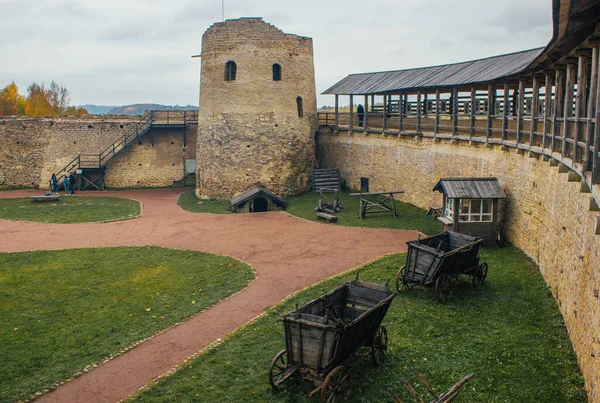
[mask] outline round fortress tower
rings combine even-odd
[[[202,39],[200,100],[197,147],[197,196],[228,199],[259,183],[278,195],[285,196],[302,192],[308,188],[315,158],[314,135],[317,129],[316,99],[312,39],[285,33],[259,18],[242,18],[213,24],[204,34]]]

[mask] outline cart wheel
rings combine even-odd
[[[487,263],[483,262],[485,263],[480,264],[476,271],[474,277],[473,275],[472,283],[474,287],[478,287],[484,283],[487,276],[488,271],[488,267]]]
[[[286,376],[284,379],[284,374],[286,370],[289,366],[289,361],[287,353],[287,350],[284,349],[277,354],[272,361],[269,367],[269,382],[272,388],[275,389],[282,383],[288,378]]]
[[[325,379],[321,389],[320,400],[323,403],[329,403],[348,399],[350,397],[351,391],[350,372],[343,366],[338,366],[329,373]]]
[[[376,366],[380,366],[385,361],[387,356],[388,340],[388,336],[386,328],[384,326],[380,326],[375,334],[374,334],[371,348],[372,356],[374,362]]]
[[[396,288],[398,292],[404,292],[410,289],[408,282],[405,277],[406,275],[406,265],[404,265],[398,270],[396,278]]]
[[[437,278],[435,285],[435,296],[439,302],[443,303],[450,299],[452,294],[451,285],[452,280],[450,276],[446,274],[442,274]]]

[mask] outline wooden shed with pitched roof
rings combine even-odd
[[[443,231],[452,231],[483,238],[486,245],[492,244],[496,240],[497,230],[499,200],[507,198],[496,178],[442,178],[432,190],[442,192],[444,196],[444,207],[442,216],[438,218],[443,224]]]
[[[263,212],[283,210],[287,208],[288,204],[284,199],[269,191],[264,186],[258,185],[251,189],[231,199],[231,205],[234,212]]]

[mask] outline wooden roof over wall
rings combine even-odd
[[[382,72],[362,73],[349,75],[325,91],[323,94],[354,95],[391,93],[414,89],[449,87],[479,83],[483,83],[520,73],[540,55],[544,48],[537,48],[524,51],[465,62],[437,66]]]
[[[501,188],[497,178],[442,178],[435,186],[432,190],[443,192],[448,198],[471,199],[505,199],[506,196]]]
[[[268,190],[262,186],[256,186],[251,189],[239,195],[234,197],[231,201],[231,205],[234,207],[240,206],[248,201],[257,197],[265,197],[271,199],[276,205],[280,206],[284,209],[287,209],[288,203],[284,199],[273,193]]]

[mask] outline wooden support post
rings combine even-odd
[[[436,89],[435,107],[435,111],[434,132],[434,138],[439,133],[439,129],[440,109],[440,90]]]
[[[570,129],[570,120],[573,114],[573,98],[575,79],[575,70],[573,64],[568,64],[567,67],[565,91],[562,134],[562,147],[561,156],[564,158],[569,156],[567,138],[569,137]]]
[[[596,75],[597,79],[596,92],[595,127],[594,136],[594,152],[593,163],[592,180],[593,184],[600,184],[600,78],[598,78],[598,74],[600,74],[600,65],[597,61],[597,70]],[[600,52],[600,47],[595,47],[596,53]]]
[[[364,126],[364,130],[367,131],[368,127],[368,119],[369,103],[369,99],[368,95],[364,95],[364,118],[363,122]]]
[[[404,100],[404,94],[400,93],[399,98],[399,124],[398,128],[400,133],[403,129],[403,121],[404,107],[404,103],[403,98]]]
[[[553,108],[552,129],[551,149],[553,153],[557,150],[558,142],[557,138],[559,133],[558,126],[558,117],[562,115],[564,109],[563,108],[564,92],[563,71],[557,69],[555,79],[555,96]]]
[[[471,140],[473,136],[474,138],[475,133],[476,113],[475,107],[476,97],[476,89],[473,85],[471,88],[470,107],[470,126],[469,137]]]
[[[488,141],[492,137],[493,129],[493,120],[495,113],[495,108],[496,90],[494,85],[491,82],[488,86],[487,110],[487,121],[486,140]]]
[[[507,138],[508,121],[509,105],[509,86],[506,82],[504,85],[503,92],[504,90],[503,99],[503,112],[502,133],[502,141],[505,141]]]
[[[387,126],[387,122],[388,106],[388,102],[387,95],[383,95],[383,130],[386,130]]]
[[[589,92],[586,117],[587,117],[585,137],[585,148],[583,156],[583,172],[590,171],[593,169],[593,154],[591,151],[591,146],[593,145],[594,125],[591,120],[594,118],[594,114],[598,89],[599,53],[598,47],[594,47],[592,53],[592,61]],[[598,124],[598,120],[596,120],[596,127]],[[598,151],[596,148],[596,154]]]
[[[536,134],[537,124],[538,118],[537,120],[539,101],[539,81],[537,77],[533,77],[533,92],[532,97],[531,118],[530,137],[529,142],[530,146],[536,146]]]
[[[336,94],[335,97],[335,129],[338,130],[339,126],[339,95]]]
[[[421,130],[421,121],[422,107],[421,103],[422,99],[420,91],[417,91],[417,114],[416,127],[416,131],[418,134]]]
[[[455,137],[458,133],[458,91],[456,87],[452,89],[452,116],[453,126],[452,133]]]
[[[524,95],[525,89],[524,80],[520,79],[519,81],[517,113],[517,130],[516,141],[519,145],[522,141],[523,124],[524,106]]]
[[[352,131],[353,129],[353,95],[350,95],[349,98],[349,131]]]
[[[550,106],[551,95],[552,87],[551,83],[552,77],[550,74],[545,74],[545,85],[544,90],[545,92],[544,96],[543,129],[542,148],[547,148],[549,143],[547,138],[549,130]]]
[[[573,141],[572,158],[574,163],[582,161],[578,144],[580,137],[580,132],[581,128],[580,121],[585,103],[585,99],[587,91],[587,57],[583,56],[578,56],[577,75],[577,96],[575,100],[575,114],[574,119],[575,119],[572,136]]]

